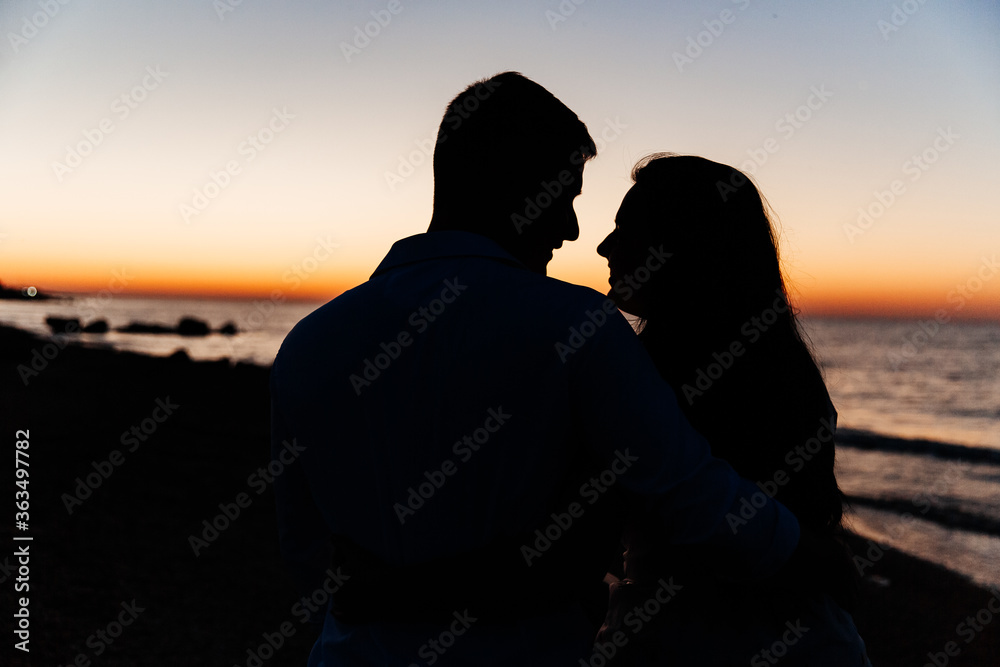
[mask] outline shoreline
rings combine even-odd
[[[836,438],[837,445],[852,447],[857,449],[916,454],[939,458],[1000,465],[1000,450],[981,446],[958,444],[920,438],[906,438],[858,429],[838,428]]]
[[[244,363],[192,361],[184,355],[157,357],[56,343],[0,325],[0,351],[6,371],[0,389],[9,428],[30,430],[31,512],[31,663],[11,649],[12,611],[4,610],[5,654],[14,654],[10,664],[65,665],[82,655],[101,665],[195,664],[245,665],[270,634],[285,626],[292,630],[265,665],[303,665],[312,643],[311,631],[291,612],[298,599],[288,578],[280,571],[271,486],[247,483],[269,456],[268,368]],[[850,544],[863,563],[862,606],[854,617],[876,667],[923,664],[954,642],[959,652],[948,665],[991,665],[1000,663],[1000,622],[987,623],[971,637],[959,625],[985,608],[993,594],[956,573],[854,535]],[[136,617],[113,642],[105,644],[94,633],[109,626],[132,603]],[[205,528],[242,492],[251,499],[214,537]],[[47,345],[52,358],[24,384],[16,369]],[[10,578],[0,585],[12,591]],[[0,563],[14,552],[0,553]]]

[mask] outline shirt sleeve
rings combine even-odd
[[[570,373],[575,405],[589,446],[609,465],[607,479],[614,477],[626,490],[647,497],[664,524],[673,543],[711,545],[724,571],[718,574],[731,579],[753,579],[772,575],[789,559],[799,540],[799,525],[795,515],[752,483],[739,477],[728,463],[712,456],[708,443],[688,422],[679,408],[674,391],[660,376],[626,319],[613,311],[606,322],[566,362],[574,365]]]

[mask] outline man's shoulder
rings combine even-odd
[[[617,313],[617,307],[609,297],[589,287],[566,282],[550,277],[538,276],[539,281],[536,287],[537,304],[554,318],[572,323],[586,316],[586,314],[601,311],[608,314]]]
[[[370,280],[348,289],[321,305],[301,319],[296,326],[303,325],[307,327],[318,324],[330,319],[334,319],[339,312],[353,307],[364,299],[365,293],[370,287]]]
[[[569,328],[590,320],[604,322],[620,317],[613,302],[606,296],[589,287],[574,284],[516,267],[497,267],[493,264],[487,271],[460,271],[457,280],[461,284],[462,298],[455,300],[464,327],[493,329],[499,321],[508,324],[515,321],[530,322],[538,335],[563,333]],[[407,297],[393,291],[387,283],[395,277],[383,274],[344,292],[310,313],[297,323],[285,338],[275,360],[288,361],[293,355],[303,362],[321,351],[324,357],[337,354],[335,348],[364,338],[370,328],[379,329],[391,312],[426,307],[424,290],[414,289],[413,303],[406,303]],[[419,282],[440,283],[429,279],[426,273]],[[441,276],[453,279],[446,271]]]
[[[555,278],[538,274],[525,270],[517,271],[518,279],[508,281],[508,286],[511,291],[518,291],[536,295],[538,301],[544,302],[547,307],[559,306],[567,306],[571,308],[599,306],[605,302],[610,302],[607,296],[589,287],[571,283]]]
[[[303,350],[325,338],[329,339],[331,333],[349,327],[351,322],[350,313],[356,309],[363,296],[366,282],[344,292],[312,311],[296,323],[286,336],[278,352],[276,359],[287,357],[291,350]]]

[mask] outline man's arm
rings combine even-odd
[[[764,577],[776,572],[790,557],[799,540],[799,524],[791,512],[748,481],[739,477],[728,463],[713,457],[707,442],[686,420],[669,385],[661,378],[626,320],[618,315],[611,315],[605,325],[570,359],[574,401],[588,443],[612,469],[625,489],[648,498],[659,514],[673,542],[716,546],[725,576],[735,579]]]

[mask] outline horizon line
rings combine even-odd
[[[1000,313],[992,313],[986,310],[959,312],[943,308],[917,307],[912,304],[900,304],[896,307],[885,303],[874,304],[868,299],[854,307],[841,301],[837,304],[821,303],[826,300],[818,297],[811,306],[809,298],[796,300],[794,304],[796,313],[805,318],[816,318],[872,320],[896,320],[900,321],[933,319],[942,311],[947,311],[947,321],[1000,323]],[[279,289],[272,290],[268,293],[215,290],[192,291],[188,290],[133,290],[123,289],[115,293],[116,297],[174,300],[188,299],[194,300],[252,301],[269,300],[278,302],[313,303],[322,304],[334,299],[354,286],[339,290],[335,290],[322,294],[291,294]],[[38,302],[47,301],[46,297],[57,299],[102,296],[102,290],[63,290],[38,290],[44,297]],[[26,302],[35,300],[29,297],[13,300]],[[27,289],[5,285],[6,290]]]

